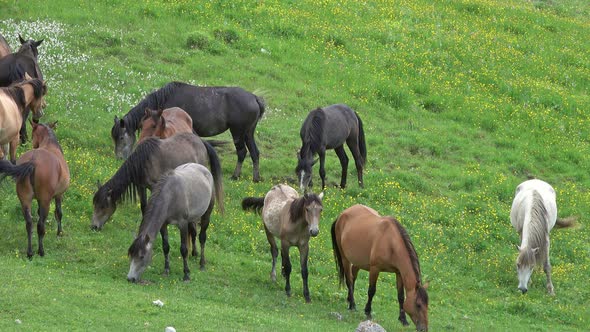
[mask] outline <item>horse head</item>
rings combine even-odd
[[[524,295],[528,289],[528,283],[534,267],[536,264],[536,255],[538,252],[539,248],[533,248],[523,247],[517,246],[519,253],[516,263],[519,283],[518,288]]]
[[[147,267],[151,262],[153,254],[153,250],[151,241],[149,235],[145,234],[147,235],[139,236],[134,240],[128,251],[128,255],[130,259],[130,267],[127,278],[129,282],[139,282],[143,273]]]
[[[308,223],[310,235],[313,237],[317,236],[319,233],[319,225],[321,213],[323,209],[322,199],[325,194],[323,192],[318,195],[312,194],[305,194],[303,198],[304,199],[305,219]]]
[[[55,135],[52,131],[55,129],[58,121],[52,122],[54,123],[42,124],[37,121],[33,121],[29,120],[32,127],[32,147],[35,149],[39,147],[43,142],[47,138]]]
[[[127,123],[125,118],[119,119],[116,115],[114,119],[114,124],[111,130],[111,137],[115,145],[115,154],[117,158],[122,159],[127,159],[132,152],[136,137],[133,131]]]
[[[114,213],[116,209],[116,205],[112,196],[112,189],[106,185],[102,185],[95,194],[93,200],[94,212],[93,210],[92,223],[91,228],[95,230],[100,230],[106,222]]]
[[[165,128],[165,120],[162,116],[163,110],[153,110],[147,107],[141,120],[141,133],[139,141],[141,141],[146,138],[154,136],[158,137],[162,137],[162,134]]]
[[[312,167],[317,163],[318,159],[313,160],[311,157],[303,157],[303,159],[299,153],[298,155],[298,163],[296,167],[295,172],[297,174],[300,186],[300,190],[305,193],[308,188],[312,186]]]
[[[20,34],[18,35],[21,45],[18,51],[18,52],[22,53],[29,52],[36,60],[38,57],[38,48],[41,44],[43,41],[43,39],[37,41],[30,39],[25,41]]]
[[[428,331],[428,295],[426,290],[428,286],[427,284],[423,286],[424,285],[417,284],[415,289],[412,291],[408,291],[406,298],[403,305],[404,311],[409,315],[411,319],[414,323],[417,331]]]

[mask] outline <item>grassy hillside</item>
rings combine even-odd
[[[49,88],[44,122],[59,120],[57,132],[72,174],[72,184],[64,199],[64,237],[55,237],[56,223],[51,219],[45,241],[46,257],[27,260],[25,226],[11,179],[0,185],[0,223],[4,229],[0,249],[0,330],[161,330],[170,325],[178,330],[337,331],[353,330],[364,317],[363,311],[347,312],[345,290],[338,287],[328,227],[342,210],[356,203],[367,204],[383,214],[395,216],[406,226],[420,257],[423,277],[430,282],[430,330],[512,330],[567,331],[587,330],[590,325],[589,297],[590,235],[586,217],[590,211],[589,139],[590,79],[590,3],[582,0],[525,1],[222,1],[18,1],[0,0],[0,33],[17,49],[19,32],[26,38],[43,39],[39,61]],[[174,79],[200,85],[236,85],[264,96],[268,108],[257,129],[262,183],[251,183],[252,162],[247,158],[240,181],[229,180],[236,158],[232,146],[220,149],[226,194],[226,215],[215,214],[209,231],[207,272],[199,272],[196,260],[191,260],[192,282],[183,284],[178,232],[171,230],[171,276],[162,278],[163,260],[158,241],[151,267],[144,274],[150,285],[129,284],[125,279],[129,266],[127,252],[141,219],[138,204],[124,203],[100,233],[89,230],[96,180],[105,181],[119,168],[109,135],[114,116],[124,114],[147,94]],[[275,285],[269,280],[270,254],[259,216],[241,211],[240,202],[243,196],[263,196],[274,183],[294,182],[300,125],[311,108],[345,102],[358,112],[366,126],[368,153],[364,190],[356,184],[353,162],[349,166],[349,185],[344,191],[336,187],[340,174],[339,161],[331,150],[326,160],[328,180],[320,235],[312,240],[310,254],[311,305],[303,300],[297,250],[293,249],[292,298],[284,296],[282,277]],[[556,188],[560,216],[578,215],[582,228],[552,231],[551,256],[556,297],[546,295],[544,273],[536,268],[527,295],[520,295],[515,268],[517,235],[510,225],[509,214],[515,187],[530,176],[544,179]],[[398,322],[394,275],[381,274],[373,304],[373,318],[389,331],[410,331]],[[355,296],[359,309],[365,306],[368,275],[361,271]],[[161,309],[151,304],[157,298],[166,303]],[[19,148],[19,155],[30,148],[30,143]],[[218,138],[230,141],[228,132]]]

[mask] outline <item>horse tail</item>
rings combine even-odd
[[[220,161],[216,152],[212,145],[208,142],[203,140],[203,144],[205,145],[209,159],[210,166],[211,172],[213,176],[215,189],[215,198],[217,202],[218,206],[218,210],[223,216],[224,212],[224,192],[222,180],[222,171]]]
[[[367,150],[366,146],[365,135],[362,121],[358,114],[359,113],[354,112],[357,118],[359,126],[359,135],[358,139],[359,145],[359,149],[363,160],[362,161],[363,166],[365,165],[367,158]]]
[[[6,160],[0,160],[0,181],[7,176],[11,176],[17,182],[22,180],[33,175],[35,170],[35,166],[33,162],[29,161],[19,165],[14,165],[10,162]]]
[[[207,140],[205,141],[211,145],[211,146],[215,147],[215,148],[224,146],[228,144],[229,143],[228,141],[218,140]],[[195,133],[193,129],[193,133],[196,134],[196,131]]]
[[[242,201],[242,209],[246,211],[249,210],[253,211],[261,215],[261,211],[264,205],[264,197],[245,197]]]
[[[557,218],[556,224],[557,228],[567,228],[576,227],[577,225],[577,221],[578,217],[576,216],[569,216],[571,217],[563,218]]]
[[[333,223],[331,227],[331,232],[332,246],[334,254],[334,258],[336,263],[337,271],[338,269],[339,286],[342,287],[344,280],[344,266],[343,266],[341,254],[338,245],[336,237],[336,225],[338,221],[338,219],[336,219]]]
[[[264,99],[260,96],[254,95],[257,102],[258,103],[260,112],[258,117],[258,121],[262,118],[263,114],[264,114],[266,105]]]

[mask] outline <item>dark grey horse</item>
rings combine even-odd
[[[311,184],[312,166],[317,162],[313,158],[315,154],[319,154],[320,166],[319,172],[322,182],[322,192],[325,187],[325,150],[334,149],[340,161],[342,167],[341,182],[340,187],[345,189],[347,177],[348,159],[344,149],[344,143],[347,144],[352,153],[357,171],[359,186],[364,187],[362,173],[366,158],[366,145],[362,121],[356,112],[344,104],[338,104],[316,109],[310,112],[302,125],[300,132],[302,146],[299,152],[296,170],[299,180],[301,190],[306,191]]]
[[[208,226],[214,203],[214,183],[213,176],[206,167],[195,163],[188,163],[179,166],[173,170],[166,173],[156,185],[148,203],[146,212],[139,228],[138,234],[128,251],[130,259],[130,268],[127,279],[132,282],[138,282],[146,268],[151,262],[153,251],[153,243],[159,230],[162,234],[162,245],[165,259],[164,274],[169,275],[169,253],[170,247],[168,241],[167,224],[174,224],[180,229],[181,244],[180,251],[183,258],[184,268],[184,281],[190,280],[190,272],[187,260],[189,244],[187,240],[190,226],[200,222],[202,230]],[[201,249],[200,267],[203,271],[206,263],[204,249],[205,241],[201,241]],[[207,236],[201,231],[202,236]]]
[[[259,169],[259,152],[254,139],[254,133],[258,122],[264,113],[265,107],[263,100],[259,97],[238,87],[200,87],[178,82],[172,82],[148,95],[134,107],[122,118],[115,117],[111,132],[111,136],[115,144],[115,153],[118,158],[127,158],[130,154],[136,139],[135,132],[141,127],[140,122],[147,108],[158,110],[174,107],[179,107],[186,111],[192,119],[194,131],[201,137],[209,137],[230,130],[236,150],[238,159],[232,178],[236,179],[240,176],[242,165],[248,150],[253,162],[253,179],[256,183],[260,180]]]
[[[127,199],[135,200],[139,194],[142,215],[144,215],[147,202],[147,189],[151,190],[164,173],[175,168],[180,165],[191,162],[205,165],[209,163],[215,182],[215,194],[219,209],[223,212],[223,190],[221,168],[218,157],[213,147],[208,143],[192,133],[181,133],[165,139],[150,137],[140,143],[115,174],[105,184],[101,186],[95,194],[93,200],[94,211],[92,221],[92,229],[100,229],[115,211],[117,204]]]
[[[19,50],[15,53],[11,53],[3,57],[0,56],[0,87],[6,87],[14,83],[25,79],[25,73],[29,74],[30,77],[43,80],[43,76],[38,64],[38,48],[44,40],[42,39],[38,41],[30,39],[25,41],[19,34],[19,39],[21,43]],[[21,144],[27,141],[26,121],[30,111],[27,107],[23,114],[23,120],[20,132]],[[8,44],[5,45],[9,48]]]

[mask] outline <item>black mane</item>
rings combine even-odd
[[[300,219],[304,217],[305,207],[308,206],[314,202],[317,202],[322,207],[322,202],[318,195],[314,194],[305,194],[305,195],[294,200],[291,204],[289,211],[290,218],[291,222],[295,222]]]
[[[163,87],[149,94],[134,107],[123,117],[126,127],[129,132],[135,132],[138,128],[145,113],[145,109],[149,108],[153,110],[157,110],[165,108],[164,106],[168,99],[175,91],[178,87],[186,85],[186,83],[178,82],[170,82]]]
[[[304,126],[302,130],[302,134],[303,144],[300,153],[301,158],[304,159],[308,152],[315,153],[321,149],[324,132],[324,128],[326,120],[325,114],[321,108],[317,108],[309,113],[309,114],[305,121]]]
[[[422,285],[421,277],[421,273],[418,256],[407,232],[405,228],[394,218],[390,217],[385,218],[389,218],[396,227],[402,238],[411,261],[413,269],[417,279],[418,285]]]
[[[105,206],[108,197],[112,198],[114,205],[122,200],[130,199],[132,201],[136,200],[139,185],[145,183],[146,175],[146,165],[152,156],[159,148],[161,140],[157,138],[148,138],[137,146],[133,153],[124,162],[117,172],[102,186],[98,190],[95,195],[93,201],[95,205]]]

